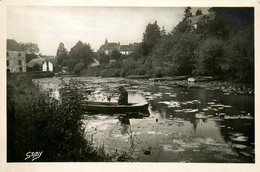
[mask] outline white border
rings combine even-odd
[[[248,0],[239,1],[231,0],[220,0],[216,1],[210,0],[203,1],[193,0],[186,1],[168,0],[108,0],[80,0],[76,1],[70,0],[0,0],[0,58],[0,73],[1,77],[0,84],[0,102],[3,102],[0,107],[0,162],[0,171],[6,172],[13,171],[17,171],[21,172],[26,171],[38,172],[45,171],[63,171],[67,172],[76,171],[140,171],[193,171],[205,171],[216,172],[223,171],[232,172],[249,171],[251,172],[260,171],[259,158],[259,133],[258,116],[259,108],[257,105],[259,101],[258,95],[259,81],[259,70],[256,65],[259,64],[259,33],[257,28],[260,28],[258,16],[260,16],[259,8],[260,6],[260,1]],[[23,6],[27,5],[38,6],[106,6],[151,7],[184,7],[188,6],[195,7],[225,7],[229,6],[236,7],[255,7],[255,84],[255,141],[255,164],[239,164],[217,163],[159,163],[82,163],[6,163],[6,72],[5,60],[6,40],[6,29],[5,25],[6,21],[6,7],[9,6]]]

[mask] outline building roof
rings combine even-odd
[[[129,45],[121,45],[120,47],[120,51],[133,51],[133,46]]]
[[[45,58],[37,58],[33,59],[29,62],[27,64],[28,67],[32,67],[36,65],[41,65],[39,66],[43,65],[46,60]]]
[[[26,63],[27,63],[36,58],[37,58],[39,57],[35,54],[26,54]]]
[[[96,67],[100,65],[99,61],[94,58],[94,62],[92,64],[91,63],[89,67]]]
[[[109,50],[111,49],[115,49],[120,45],[118,43],[108,43],[106,48]],[[105,46],[106,46],[106,45],[105,44]]]
[[[11,39],[7,39],[7,51],[22,51],[22,48],[20,46],[15,40]]]
[[[200,23],[205,21],[205,19],[212,20],[213,20],[215,16],[214,13],[208,13],[210,14],[205,14],[197,16],[194,16],[189,18],[190,20],[190,24],[195,24]]]
[[[204,16],[205,15],[200,15],[198,16],[191,17],[189,18],[190,20],[190,24],[196,24],[202,21]]]

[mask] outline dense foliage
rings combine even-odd
[[[82,120],[84,112],[81,102],[82,98],[82,94],[79,94],[79,87],[76,81],[71,81],[68,83],[62,81],[60,92],[60,101],[52,97],[51,92],[42,90],[33,84],[32,80],[22,76],[13,75],[8,77],[7,94],[7,153],[7,162],[23,162],[25,158],[26,153],[30,151],[33,152],[43,151],[42,156],[37,161],[49,162],[50,161],[66,161],[105,161],[106,159],[98,154],[98,152],[93,149],[91,142],[86,141],[84,133],[85,133]]]
[[[190,17],[202,15],[202,11],[198,9],[194,16],[191,12],[191,8],[189,7],[184,10],[184,18],[173,29],[170,33],[166,33],[157,26],[157,23],[152,24],[148,24],[144,34],[143,41],[133,54],[123,61],[122,70],[124,74],[148,74],[157,77],[179,75],[192,75],[221,76],[225,79],[234,81],[253,82],[254,76],[254,9],[252,8],[210,8],[206,16],[204,17],[213,16],[213,18],[209,19],[205,22],[198,23],[196,27],[192,26],[189,22]]]
[[[33,54],[38,53],[39,53],[40,50],[39,49],[38,45],[34,43],[28,42],[30,43],[21,43],[23,42],[19,43],[20,46],[22,50],[26,52],[27,53]]]
[[[254,78],[254,12],[253,8],[211,8],[207,14],[214,15],[214,18],[206,22],[198,23],[197,27],[195,28],[189,24],[189,18],[193,16],[191,12],[191,8],[187,7],[184,12],[184,18],[173,29],[170,33],[165,33],[165,31],[160,29],[156,22],[153,24],[148,24],[144,36],[143,41],[133,54],[123,60],[121,75],[123,76],[131,74],[148,74],[155,77],[181,75],[193,75],[220,76],[224,79],[243,82],[253,82]],[[194,15],[198,16],[202,15],[202,12],[199,8]]]

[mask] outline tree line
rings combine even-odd
[[[147,25],[143,35],[142,42],[137,46],[132,54],[128,55],[122,55],[116,49],[110,55],[94,53],[89,44],[85,44],[80,41],[68,52],[65,48],[63,43],[60,44],[57,53],[58,63],[62,67],[66,67],[72,72],[83,75],[120,76],[126,76],[132,74],[145,74],[157,77],[183,75],[202,76],[222,76],[223,79],[244,82],[254,82],[254,8],[209,8],[207,12],[203,15],[202,10],[198,9],[193,15],[191,7],[187,7],[184,11],[184,17],[171,31],[167,33],[164,27],[160,28],[156,21]],[[100,61],[100,69],[89,69],[87,66],[93,62],[93,57]],[[202,22],[198,22],[196,28],[191,23],[191,17],[201,17]]]

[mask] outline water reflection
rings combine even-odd
[[[120,123],[120,124],[122,127],[121,131],[122,135],[129,134],[130,122],[129,118],[125,117],[120,117],[118,118]]]
[[[190,117],[190,123],[192,123],[194,128],[194,131],[196,131],[197,125],[197,120],[195,116],[195,114],[191,114]]]

